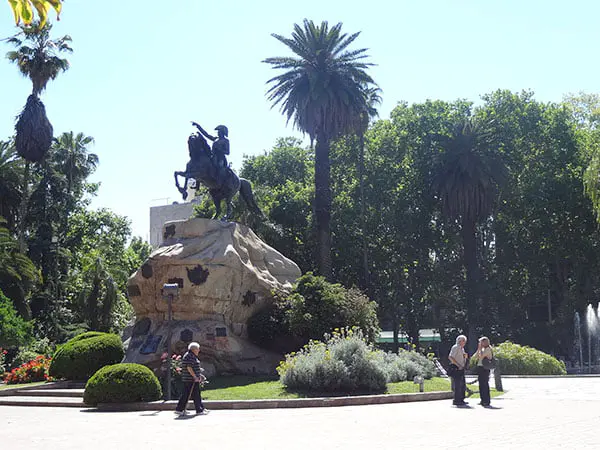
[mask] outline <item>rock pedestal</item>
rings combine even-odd
[[[127,328],[124,337],[127,348],[125,361],[159,366],[161,356],[167,349],[168,323],[168,304],[161,293],[164,283],[178,284],[179,290],[172,304],[171,342],[173,351],[181,352],[192,340],[201,344],[201,360],[209,373],[272,373],[281,356],[259,348],[247,340],[247,321],[254,313],[271,304],[274,292],[288,292],[301,273],[297,265],[260,240],[251,229],[240,224],[203,219],[190,219],[185,221],[167,222],[163,228],[163,243],[128,281],[128,293],[136,315],[135,325]]]

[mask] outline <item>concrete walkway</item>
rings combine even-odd
[[[489,449],[543,449],[600,448],[598,428],[600,421],[600,378],[571,379],[505,379],[504,386],[509,391],[504,398],[491,401],[497,409],[485,409],[476,405],[477,400],[471,400],[472,409],[451,408],[450,401],[328,408],[313,408],[285,410],[215,411],[206,416],[176,419],[171,412],[144,412],[110,413],[85,412],[74,408],[35,408],[0,406],[0,432],[2,448],[53,449],[156,449],[181,448],[182,440],[198,439],[190,448],[229,449],[362,449],[436,449],[470,447],[482,442],[481,447]],[[459,442],[453,438],[457,433],[464,436]]]

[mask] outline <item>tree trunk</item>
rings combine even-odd
[[[331,254],[331,231],[330,227],[331,217],[331,205],[332,201],[331,197],[330,174],[329,140],[323,133],[317,134],[315,153],[315,197],[314,204],[317,239],[317,259],[319,274],[330,280],[332,279]]]
[[[399,330],[400,326],[399,321],[395,316],[392,322],[393,329],[393,352],[397,354],[399,350],[400,345],[399,344]]]
[[[476,320],[476,316],[478,297],[479,269],[477,259],[476,226],[475,221],[463,217],[461,225],[461,233],[463,242],[464,258],[464,265],[466,272],[466,308],[467,312],[466,319],[467,323],[466,328],[469,348],[474,349],[476,346],[476,332],[477,328]]]
[[[364,183],[364,149],[365,145],[364,138],[364,134],[360,132],[359,139],[359,146],[358,169],[359,185],[360,207],[360,224],[362,236],[362,254],[363,276],[363,290],[369,295],[370,279],[368,256],[368,243],[366,229],[366,209]]]
[[[25,255],[27,250],[25,240],[26,226],[27,222],[26,218],[27,214],[27,209],[29,198],[29,186],[30,166],[30,162],[27,160],[25,160],[25,168],[23,176],[23,180],[22,195],[19,213],[19,223],[18,238],[19,252]]]

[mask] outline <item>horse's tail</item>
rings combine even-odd
[[[253,193],[251,183],[247,180],[243,178],[240,178],[240,193],[245,202],[253,213],[259,215],[260,217],[264,217],[263,213],[256,202]]]

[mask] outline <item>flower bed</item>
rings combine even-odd
[[[48,374],[49,367],[52,359],[40,354],[39,356],[34,359],[15,368],[4,375],[4,379],[7,384],[17,384],[51,380],[51,378]]]

